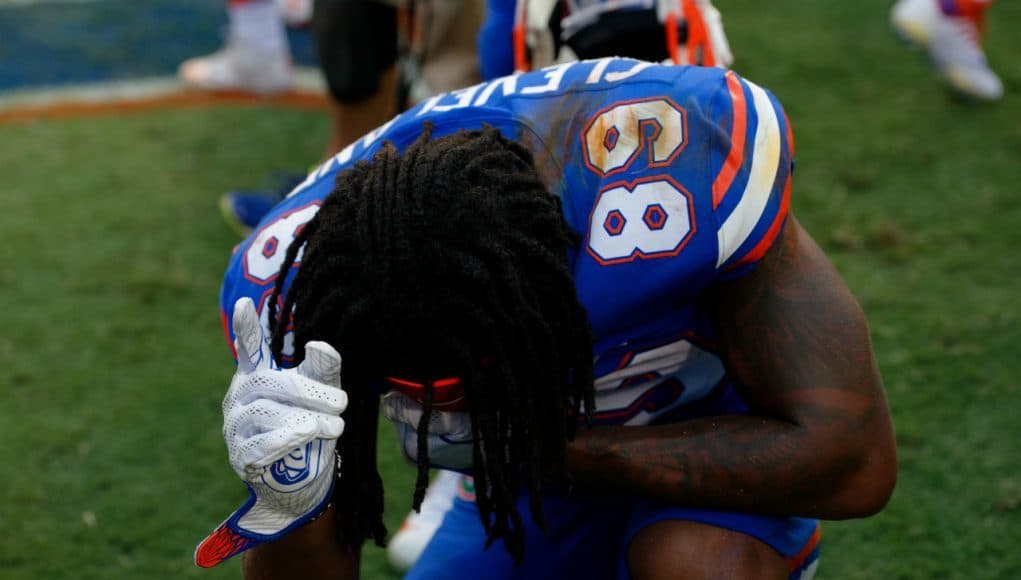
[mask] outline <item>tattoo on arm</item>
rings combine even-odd
[[[894,470],[892,428],[865,320],[858,304],[822,251],[791,217],[779,241],[753,273],[715,290],[706,300],[715,313],[724,362],[752,410],[751,414],[710,417],[661,426],[597,428],[580,433],[570,449],[569,464],[577,478],[690,506],[740,510],[760,513],[840,518],[874,510],[874,502],[885,503]]]

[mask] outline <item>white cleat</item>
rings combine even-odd
[[[462,476],[455,472],[440,470],[430,483],[418,513],[413,511],[408,514],[399,530],[390,541],[387,547],[388,560],[393,569],[401,573],[407,572],[412,567],[424,550],[441,524],[445,515],[451,508]]]
[[[272,50],[229,41],[224,48],[212,54],[187,60],[181,64],[178,70],[178,77],[189,87],[208,91],[229,90],[236,90],[265,95],[287,91],[292,85],[292,68],[289,51],[286,47],[276,50]]]
[[[905,40],[922,49],[926,49],[929,43],[936,20],[941,13],[937,0],[898,0],[891,10],[891,23],[897,33]]]
[[[957,91],[965,95],[982,100],[997,100],[1003,96],[1003,85],[997,75],[990,69],[980,44],[981,34],[975,22],[965,17],[949,16],[943,13],[938,4],[938,0],[899,0],[891,10],[891,24],[902,37],[926,51],[937,72]]]

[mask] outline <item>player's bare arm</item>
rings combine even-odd
[[[578,481],[629,490],[682,505],[737,510],[763,514],[796,515],[834,519],[869,516],[882,509],[891,495],[897,471],[893,428],[863,313],[833,266],[803,228],[791,217],[780,239],[754,272],[736,281],[710,291],[726,364],[743,388],[742,395],[753,408],[752,414],[710,417],[662,426],[583,429],[569,446],[569,468]]]
[[[351,580],[360,578],[361,544],[343,543],[337,538],[343,516],[332,503],[317,518],[278,540],[260,545],[242,554],[242,565],[243,577],[247,580],[288,580],[292,578],[342,580]],[[375,417],[365,418],[363,413],[362,418],[375,426]],[[370,446],[375,449],[375,439]]]
[[[244,578],[248,580],[262,580],[300,578],[312,580],[319,579],[354,579],[359,577],[360,546],[346,546],[339,543],[336,538],[337,515],[331,506],[320,517],[278,540],[258,546],[242,555],[242,569]]]
[[[339,539],[344,519],[352,515],[341,513],[337,506],[339,494],[354,493],[360,485],[350,480],[338,479],[333,494],[333,502],[315,519],[277,540],[257,546],[241,555],[243,576],[246,580],[288,580],[293,578],[343,580],[351,580],[360,578],[361,542],[345,543]],[[375,455],[377,446],[375,435],[378,417],[378,408],[374,403],[349,410],[348,425],[363,424],[372,436],[363,443],[365,453]]]
[[[339,466],[335,459],[335,448],[346,426],[341,416],[348,408],[348,398],[340,383],[342,357],[331,345],[321,341],[305,342],[303,360],[293,369],[278,368],[253,300],[245,297],[236,300],[231,320],[238,366],[223,402],[224,425],[223,431],[231,466],[249,489],[249,499],[202,541],[196,549],[195,560],[200,567],[213,567],[228,558],[251,549],[243,559],[246,578],[337,577],[336,571],[355,571],[350,577],[357,577],[360,542],[339,543],[336,525],[338,520],[330,501],[354,495],[350,485],[336,485]],[[351,411],[351,422],[362,423],[369,406],[374,427],[377,406],[358,404]],[[375,455],[375,437],[365,441],[365,449]]]

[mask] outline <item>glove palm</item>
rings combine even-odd
[[[318,515],[327,505],[335,478],[333,466],[336,439],[343,433],[344,423],[340,416],[347,406],[347,396],[340,387],[341,356],[328,343],[313,341],[305,345],[306,359],[295,369],[280,370],[273,361],[253,301],[243,297],[235,305],[233,320],[238,367],[223,403],[224,424],[223,431],[232,468],[249,487],[249,499],[198,546],[195,557],[198,566],[211,567],[228,558],[262,543],[280,538]]]

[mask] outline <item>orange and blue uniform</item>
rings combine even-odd
[[[432,123],[434,136],[490,125],[529,148],[547,188],[561,198],[566,221],[583,241],[570,257],[579,298],[587,311],[595,336],[596,424],[640,426],[680,421],[693,417],[748,412],[717,352],[711,320],[699,301],[717,285],[750,272],[779,236],[788,215],[794,144],[787,118],[774,95],[737,75],[717,68],[663,66],[629,59],[604,59],[559,65],[522,75],[505,77],[426,100],[348,147],[309,176],[238,247],[227,270],[221,300],[227,325],[236,299],[251,296],[263,314],[288,243],[332,189],[337,172],[371,156],[386,139],[402,150],[418,137],[425,121]],[[546,578],[553,569],[570,578],[628,577],[622,554],[631,538],[644,527],[664,519],[689,519],[738,530],[763,540],[788,559],[794,577],[813,567],[817,554],[818,522],[808,519],[771,517],[670,507],[640,498],[576,494],[566,498],[553,493],[544,499],[551,534],[545,536],[527,519],[526,560],[516,569],[503,549],[483,551],[484,534],[471,498],[459,499],[412,572],[410,578],[474,577],[519,577],[529,573]],[[527,513],[527,497],[522,497],[521,513]]]

